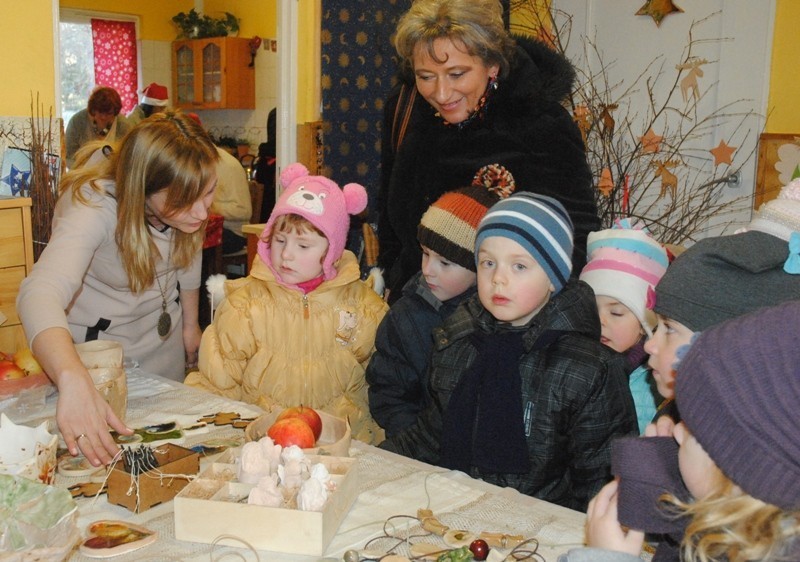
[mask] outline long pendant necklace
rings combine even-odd
[[[157,329],[158,335],[163,338],[169,334],[171,327],[171,317],[167,312],[166,290],[162,286],[158,275],[156,271],[156,279],[162,299],[162,312],[158,318]],[[167,259],[167,266],[169,267],[171,257],[172,245],[171,239]],[[169,270],[167,270],[165,281],[165,286],[168,287]]]

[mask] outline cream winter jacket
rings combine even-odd
[[[388,307],[375,292],[360,280],[358,264],[352,252],[346,251],[336,264],[338,275],[308,294],[280,285],[269,268],[257,256],[249,277],[225,282],[226,297],[217,309],[213,323],[204,331],[199,354],[199,371],[189,374],[185,383],[234,399],[256,404],[268,412],[302,404],[349,420],[354,438],[373,444],[383,441],[383,432],[369,414],[365,369],[373,352],[376,330]]]

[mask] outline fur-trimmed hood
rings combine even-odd
[[[511,63],[513,69],[508,79],[515,98],[523,98],[533,97],[548,101],[560,103],[564,102],[573,90],[576,79],[576,72],[570,61],[563,55],[555,51],[543,42],[525,36],[513,35],[518,47],[516,58]]]

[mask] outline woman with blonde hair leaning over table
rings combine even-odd
[[[121,341],[126,357],[138,362],[144,371],[182,381],[186,364],[195,362],[201,334],[198,318],[201,254],[204,229],[216,184],[217,151],[209,137],[198,124],[181,113],[155,114],[127,133],[117,149],[99,144],[79,152],[79,165],[64,177],[59,189],[50,242],[21,286],[17,306],[31,349],[59,390],[56,419],[66,445],[74,456],[80,449],[93,465],[108,464],[118,449],[108,430],[108,426],[124,434],[131,433],[98,393],[73,344],[98,339]]]

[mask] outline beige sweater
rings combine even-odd
[[[246,173],[240,162],[233,156],[224,150],[217,148],[220,158],[217,168],[218,183],[215,192],[211,211],[224,217],[223,227],[243,237],[242,226],[250,221],[252,214],[249,186]]]
[[[145,371],[177,380],[183,380],[185,365],[181,309],[178,300],[178,281],[183,290],[197,289],[200,285],[200,251],[189,269],[176,271],[172,265],[161,261],[155,266],[167,299],[167,310],[172,320],[172,330],[165,339],[158,336],[157,323],[161,313],[162,297],[158,285],[154,284],[137,296],[130,291],[114,237],[116,225],[116,200],[111,196],[98,195],[85,186],[91,205],[72,202],[72,196],[60,197],[56,206],[50,242],[21,286],[17,302],[17,308],[30,344],[41,331],[53,327],[62,327],[70,330],[74,341],[78,343],[91,339],[108,339],[122,342],[126,357],[137,361]],[[150,228],[151,235],[162,255],[167,256],[173,230],[162,233]],[[114,183],[103,183],[109,195],[114,193]]]

